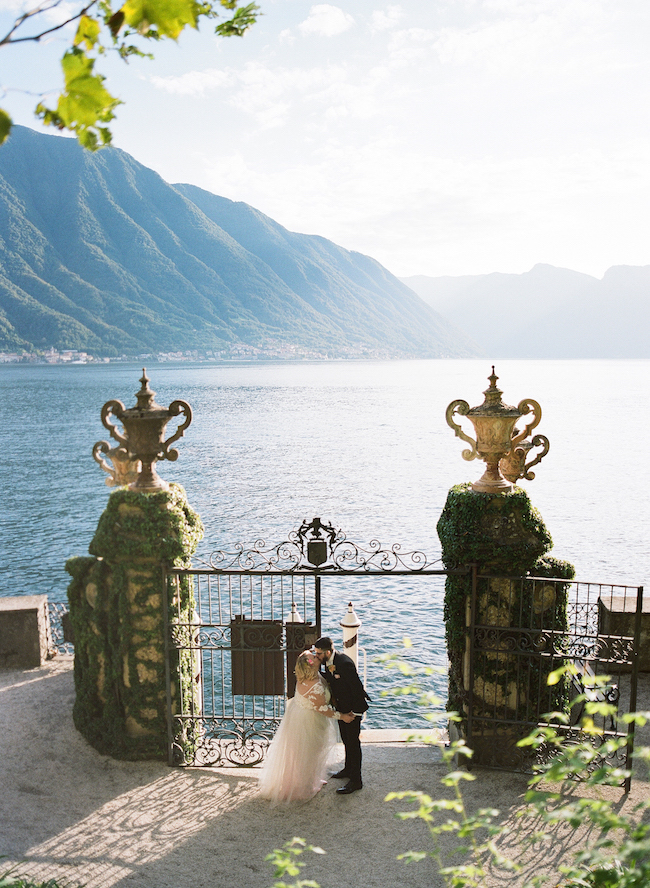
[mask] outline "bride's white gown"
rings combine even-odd
[[[330,704],[330,693],[326,682],[320,676],[318,681],[302,696],[297,689],[294,697],[288,700],[284,716],[270,746],[259,783],[261,795],[275,804],[308,800],[316,794],[325,782],[327,764],[330,753],[337,740],[335,713]]]

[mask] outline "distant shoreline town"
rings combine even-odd
[[[135,362],[147,361],[155,363],[175,362],[212,363],[222,362],[266,360],[329,360],[352,359],[384,359],[391,356],[378,349],[374,350],[362,348],[346,350],[340,349],[335,351],[311,350],[303,347],[283,344],[275,346],[259,348],[252,346],[237,344],[225,350],[190,350],[104,357],[98,357],[86,352],[72,349],[59,351],[54,348],[33,352],[0,352],[0,364],[57,364],[78,365]]]

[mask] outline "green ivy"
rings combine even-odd
[[[162,567],[188,567],[204,530],[199,517],[188,505],[183,488],[172,484],[169,490],[147,495],[121,489],[111,495],[89,549],[93,557],[73,558],[65,565],[72,578],[68,591],[70,618],[75,640],[75,674],[76,698],[73,714],[76,727],[97,750],[121,759],[162,758],[166,755],[167,736]],[[170,594],[169,618],[189,623],[194,609],[193,586],[186,580]],[[177,694],[179,681],[185,693],[194,693],[191,658],[177,659],[169,665]],[[178,594],[180,602],[172,600],[172,594]]]
[[[506,576],[517,576],[527,572],[536,561],[552,548],[552,540],[540,514],[532,505],[525,491],[515,486],[512,492],[494,495],[473,491],[469,483],[452,487],[437,525],[437,529],[443,550],[443,562],[448,570],[476,563],[481,571]]]
[[[121,489],[112,494],[98,524],[97,530],[89,547],[89,554],[113,559],[138,558],[150,558],[180,567],[189,567],[190,559],[203,535],[203,526],[199,517],[188,505],[184,489],[180,485],[171,484],[169,490],[153,494],[144,494],[126,489]]]
[[[552,546],[552,540],[540,514],[524,490],[515,487],[512,492],[494,495],[473,491],[468,483],[451,488],[437,527],[444,565],[449,570],[475,566],[479,573],[501,578],[511,578],[509,610],[526,627],[532,627],[534,582],[520,578],[528,576],[570,579],[574,576],[573,566],[547,554]],[[445,590],[444,617],[449,667],[448,710],[461,713],[467,710],[467,692],[464,687],[463,674],[468,633],[467,620],[467,605],[472,593],[472,574],[447,576]],[[552,611],[544,613],[544,623],[562,630],[567,628],[566,603],[568,584],[554,584],[556,595]],[[507,671],[488,658],[476,657],[474,675],[488,681],[502,683],[505,692]],[[484,608],[500,606],[499,596],[489,579],[481,577],[476,595]],[[540,664],[532,656],[527,677],[534,687],[546,687],[545,675],[539,674]],[[553,703],[558,709],[565,704],[564,687],[556,689]],[[529,701],[516,716],[523,719],[528,717]]]

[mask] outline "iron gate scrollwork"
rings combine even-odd
[[[478,575],[474,576],[468,642],[470,667],[466,703],[468,744],[473,750],[472,764],[491,768],[528,771],[538,761],[553,753],[551,748],[541,748],[534,755],[529,747],[519,748],[516,743],[540,725],[552,725],[567,744],[587,740],[604,754],[595,758],[593,766],[629,767],[635,726],[623,724],[619,714],[635,710],[643,588],[537,577],[502,578]],[[587,700],[611,704],[600,715],[594,716],[595,730],[588,734],[579,727]],[[615,738],[626,740],[624,746],[612,752],[606,741]],[[569,715],[566,725],[558,713]]]
[[[167,593],[169,621],[167,639],[169,762],[175,765],[253,766],[261,762],[283,714],[286,699],[295,691],[294,667],[297,656],[321,635],[321,577],[348,576],[445,575],[422,551],[403,552],[399,544],[385,549],[374,539],[365,548],[347,539],[342,532],[316,518],[304,523],[279,544],[270,548],[260,539],[250,549],[240,545],[232,552],[213,552],[204,568],[166,570],[164,586]],[[181,583],[190,584],[190,612],[178,603],[189,598],[179,592]],[[175,681],[175,674],[187,677]],[[179,662],[186,668],[174,669]]]

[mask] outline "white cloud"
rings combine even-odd
[[[616,261],[616,255],[639,257],[648,254],[643,235],[646,202],[650,197],[650,142],[642,142],[611,157],[596,149],[553,157],[533,153],[513,158],[469,158],[432,155],[415,145],[397,155],[389,137],[354,147],[330,141],[301,161],[294,158],[283,166],[275,156],[263,170],[251,153],[246,164],[235,169],[230,163],[211,171],[209,187],[222,194],[228,177],[227,195],[253,204],[291,230],[320,234],[345,247],[369,254],[397,274],[455,274],[482,273],[494,270],[525,271],[538,261],[586,270],[601,271]],[[630,240],[630,222],[639,233]]]
[[[339,7],[327,4],[319,4],[311,7],[309,15],[298,27],[303,34],[330,37],[338,35],[350,29],[354,24],[354,18]]]
[[[176,95],[201,95],[214,89],[222,88],[231,82],[232,76],[229,72],[216,69],[207,69],[203,71],[191,71],[179,76],[160,77],[155,75],[150,77],[150,82],[156,87]]]
[[[388,49],[388,56],[391,66],[405,66],[418,59],[425,58],[432,53],[430,49],[437,37],[435,31],[422,28],[411,28],[395,31],[391,37]]]
[[[545,76],[578,69],[588,71],[619,63],[611,38],[617,16],[616,9],[609,4],[606,11],[602,0],[594,0],[587,5],[583,0],[565,0],[561,3],[551,0],[486,0],[482,5],[482,14],[467,26],[445,26],[440,29],[435,48],[441,63],[511,77],[531,74]]]
[[[397,5],[390,5],[384,10],[379,10],[373,11],[371,18],[371,31],[378,32],[388,30],[394,28],[397,24],[404,16],[404,12],[401,6]]]
[[[208,69],[202,72],[192,71],[178,77],[149,77],[153,86],[174,95],[200,96],[211,91],[222,91],[221,101],[226,103],[237,113],[251,116],[262,130],[287,125],[306,136],[331,135],[331,126],[333,122],[350,118],[355,126],[373,116],[382,112],[385,98],[385,84],[390,75],[390,70],[380,67],[372,70],[359,80],[356,70],[343,63],[311,68],[303,67],[282,67],[252,62],[239,69]]]
[[[645,0],[561,0],[441,0],[423,5],[420,0],[372,0],[363,4],[317,5],[301,0],[301,4],[274,4],[283,14],[274,29],[251,31],[250,42],[222,41],[216,70],[213,45],[204,60],[206,70],[151,80],[160,89],[158,108],[172,107],[181,124],[172,141],[185,149],[160,148],[160,132],[148,135],[134,114],[132,144],[119,143],[127,150],[148,137],[150,144],[135,155],[146,164],[169,151],[164,174],[172,181],[187,180],[188,141],[193,155],[191,182],[231,198],[246,201],[293,230],[316,233],[373,256],[396,273],[455,274],[527,269],[540,260],[598,274],[608,264],[649,262],[645,208],[650,200],[650,150],[644,101],[650,86],[647,44],[650,34],[650,4]],[[326,41],[299,39],[308,35],[334,35],[349,27],[342,38]],[[295,9],[312,9],[298,26]],[[193,56],[190,67],[200,69],[200,60]]]

